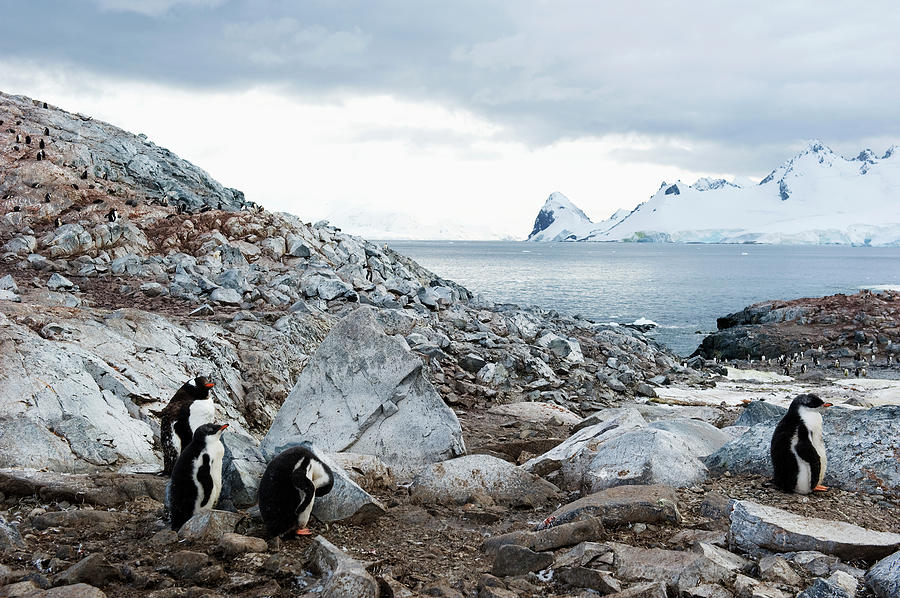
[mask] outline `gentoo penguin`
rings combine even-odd
[[[26,135],[25,138],[25,144],[30,145],[31,143],[31,139],[30,135]]]
[[[160,413],[160,439],[164,460],[163,475],[170,475],[179,455],[190,442],[196,429],[203,424],[210,423],[215,419],[215,406],[209,394],[214,385],[204,376],[200,376],[182,385],[167,405]]]
[[[111,208],[107,214],[106,215],[106,219],[110,222],[115,222],[118,220],[119,216],[118,212],[115,208]]]
[[[832,405],[822,401],[818,396],[811,394],[801,394],[794,398],[786,414],[776,426],[770,445],[770,453],[773,466],[775,485],[783,491],[807,494],[814,490],[823,491],[828,489],[821,485],[826,470],[827,460],[823,438],[821,409]]]
[[[57,216],[54,221],[54,226],[55,228],[59,228],[63,224],[61,218],[58,216]]]
[[[86,180],[88,177],[88,171],[86,168],[82,173],[80,177],[82,180]]]
[[[268,465],[262,477],[258,491],[260,513],[271,536],[276,537],[291,533],[299,535],[310,535],[307,526],[316,496],[321,497],[331,491],[334,481],[331,469],[316,456],[309,443],[290,448],[277,455]]]
[[[170,522],[173,530],[177,530],[198,511],[213,509],[220,495],[222,483],[222,465],[225,449],[220,437],[228,425],[206,423],[197,428],[191,441],[178,458],[172,472],[172,477],[167,492],[167,500],[171,518]]]
[[[44,130],[44,135],[48,136],[50,135],[50,131],[48,127],[45,127]]]
[[[39,148],[41,149],[45,149],[45,143],[43,139],[42,138],[39,142]]]

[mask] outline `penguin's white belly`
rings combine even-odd
[[[797,452],[796,448],[799,441],[797,432],[792,439],[790,449],[798,465],[797,481],[793,492],[801,494],[809,494],[812,488],[811,483],[811,468],[808,462],[801,458]]]
[[[821,484],[824,478],[827,467],[827,457],[823,437],[823,422],[821,414],[813,410],[803,409],[800,414],[802,420],[809,431],[810,437],[810,441],[819,458],[820,464],[820,470],[818,479],[811,481],[813,486]]]
[[[208,510],[214,508],[221,492],[222,482],[222,477],[221,473],[224,454],[224,445],[220,442],[208,442],[206,448],[194,465],[194,479],[197,489],[198,494],[195,502],[194,515],[201,510]],[[199,479],[199,470],[202,464],[204,453],[209,455],[210,461],[209,467],[213,485],[212,490],[208,499],[204,502],[204,491],[203,486]]]
[[[207,423],[213,423],[215,419],[215,404],[211,398],[205,400],[193,402],[190,407],[190,413],[188,421],[192,433],[200,426]]]

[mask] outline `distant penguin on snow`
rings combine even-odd
[[[268,464],[261,480],[258,491],[260,512],[269,533],[273,537],[279,537],[291,533],[298,535],[310,535],[307,526],[315,498],[323,496],[332,490],[334,479],[331,469],[317,457],[309,443],[289,448],[278,455]]]
[[[822,485],[827,465],[827,458],[823,438],[821,409],[832,405],[822,401],[818,396],[811,394],[801,394],[794,398],[786,414],[776,426],[771,442],[770,451],[774,474],[774,484],[783,491],[807,494],[814,490],[823,491],[828,489]]]
[[[222,425],[207,423],[197,428],[191,441],[178,458],[172,472],[172,478],[167,489],[167,501],[170,512],[170,522],[172,530],[177,530],[197,512],[214,508],[221,492],[222,482],[222,465],[225,449],[220,437],[229,424]]]
[[[204,376],[200,376],[182,385],[166,406],[160,413],[160,439],[164,461],[163,475],[170,475],[179,455],[192,440],[194,432],[203,424],[211,423],[215,418],[215,406],[209,392],[215,385]]]

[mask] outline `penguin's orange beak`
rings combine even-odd
[[[226,423],[220,427],[219,431],[222,431],[229,427],[229,424]]]
[[[824,402],[823,407],[830,407],[834,405],[831,403],[825,403]]]
[[[207,383],[203,386],[205,386],[205,388],[211,388],[215,386],[215,384],[213,383]]]

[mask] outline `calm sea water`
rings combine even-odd
[[[495,301],[540,306],[583,315],[597,321],[631,322],[643,316],[661,325],[650,334],[680,354],[689,354],[699,345],[703,334],[716,330],[715,319],[759,301],[855,292],[864,287],[900,286],[900,248],[880,248],[829,246],[703,245],[595,243],[454,242],[442,241],[389,241],[388,245],[443,277],[455,281]]]

